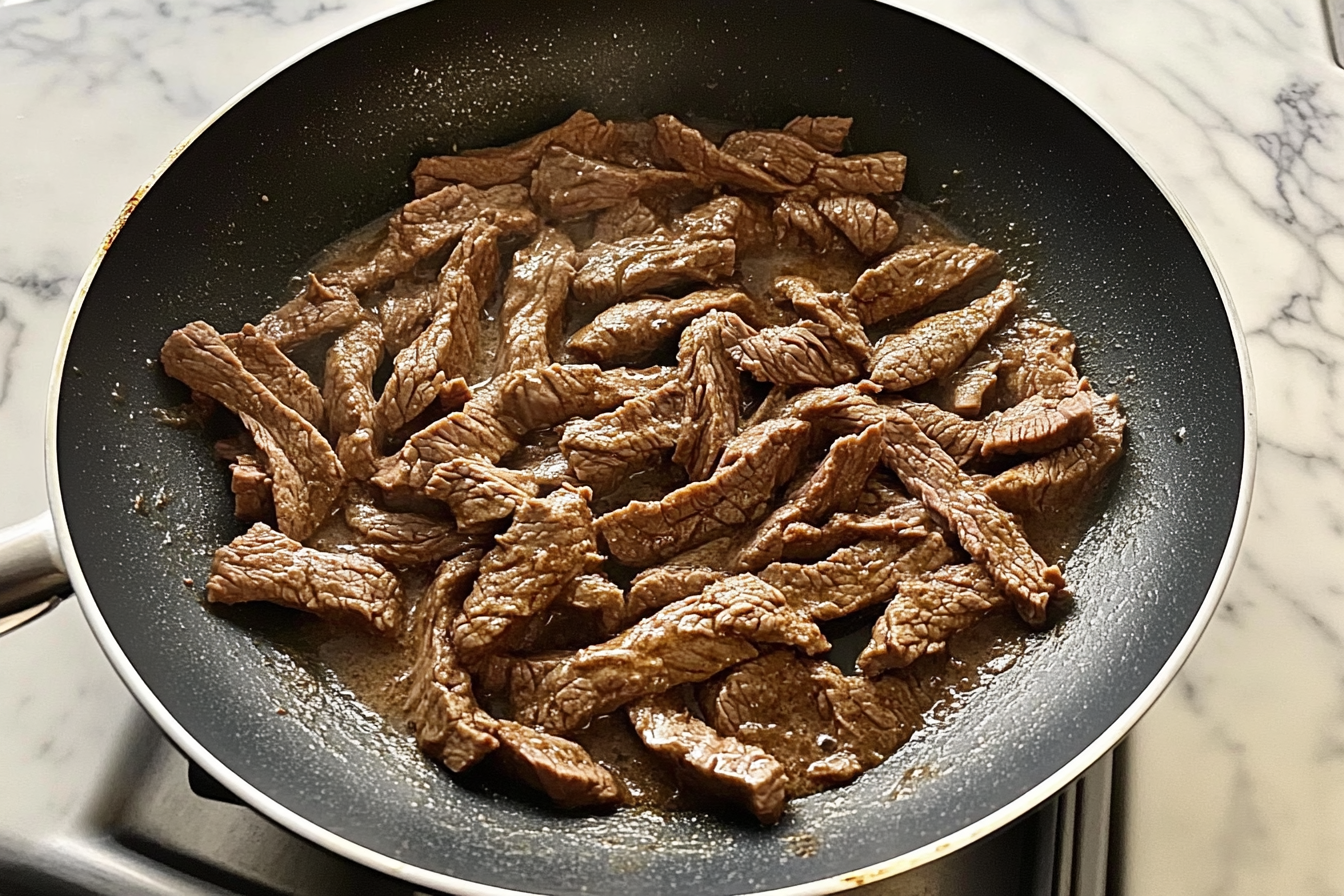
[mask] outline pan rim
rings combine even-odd
[[[1232,526],[1210,586],[1188,628],[1154,678],[1115,721],[1060,769],[1001,808],[937,841],[898,856],[856,870],[786,887],[756,892],[752,896],[822,896],[883,880],[961,849],[1026,814],[1068,784],[1110,751],[1154,704],[1184,664],[1212,618],[1233,571],[1249,519],[1258,447],[1254,385],[1244,333],[1223,275],[1189,212],[1143,157],[1099,115],[1067,89],[1013,53],[963,27],[902,0],[876,0],[882,4],[933,23],[982,46],[1033,76],[1083,113],[1127,154],[1159,191],[1191,237],[1211,275],[1229,323],[1241,380],[1244,430],[1241,475]],[[175,719],[129,661],[99,609],[77,557],[64,511],[56,446],[57,420],[65,364],[73,331],[89,289],[111,245],[143,197],[192,143],[231,109],[269,81],[307,57],[357,31],[434,0],[406,0],[336,31],[283,61],[234,95],[179,143],[125,204],[78,284],[60,334],[48,395],[44,442],[48,499],[58,542],[77,600],[100,646],[124,683],[159,727],[194,762],[260,814],[324,849],[410,883],[470,896],[542,896],[455,877],[402,862],[336,834],[292,810],[247,782],[214,756]]]

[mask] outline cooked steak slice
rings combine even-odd
[[[603,210],[596,215],[594,220],[593,243],[612,243],[626,238],[646,236],[658,230],[661,224],[654,212],[638,198],[631,198]]]
[[[261,523],[256,523],[245,533],[215,551],[206,591],[209,602],[230,604],[262,600],[340,620],[357,621],[383,633],[396,632],[402,615],[402,593],[397,578],[379,563],[359,554],[339,554],[313,550]]]
[[[336,440],[337,453],[346,471],[353,479],[365,481],[374,475],[379,454],[373,413],[376,402],[372,388],[373,378],[383,357],[383,331],[376,319],[369,315],[334,340],[326,355],[323,388],[331,434]]]
[[[860,194],[890,193],[900,191],[904,183],[907,160],[904,154],[890,151],[870,154],[858,154],[841,157],[826,155],[817,163],[808,183],[823,191]]]
[[[651,612],[683,599],[700,593],[711,585],[722,581],[729,576],[726,572],[708,567],[679,567],[666,564],[647,569],[638,574],[632,582],[626,600],[625,619],[632,622]]]
[[[1004,279],[995,290],[962,308],[930,316],[909,327],[881,338],[868,361],[869,378],[891,391],[902,391],[951,373],[965,361],[985,334],[997,327],[1017,299],[1016,283]]]
[[[694,786],[716,797],[722,797],[745,807],[764,825],[777,823],[783,811],[786,777],[781,763],[759,748],[748,746],[735,738],[721,736],[708,725],[692,716],[683,699],[673,691],[642,698],[628,707],[629,717],[642,742],[654,753],[672,762]]]
[[[756,643],[788,644],[814,654],[829,649],[829,644],[811,621],[787,605],[782,594],[751,575],[740,575],[707,587],[703,593],[664,607],[611,640],[580,650],[554,667],[541,682],[532,705],[515,708],[520,719],[554,733],[573,732],[595,718],[640,697],[663,692],[684,683],[702,681],[724,669],[757,655]]]
[[[850,194],[841,194],[820,198],[816,204],[818,211],[853,244],[860,253],[867,257],[879,255],[887,251],[898,234],[899,226],[889,213],[865,196]]]
[[[403,565],[443,561],[492,542],[491,538],[460,533],[453,524],[419,513],[385,511],[374,504],[372,493],[365,488],[351,487],[344,508],[344,521],[357,536],[355,549],[384,563]]]
[[[627,238],[616,242],[595,244],[579,255],[579,269],[572,286],[575,299],[582,304],[609,305],[627,296],[686,282],[714,283],[732,276],[736,263],[736,245],[730,239],[694,239],[656,233],[649,236]]]
[[[732,312],[712,310],[692,321],[681,335],[677,356],[680,380],[684,388],[681,421],[672,460],[683,466],[692,481],[704,480],[712,473],[723,449],[737,434],[742,400],[741,378],[729,354],[729,346],[756,332]]]
[[[732,133],[723,141],[722,150],[790,184],[796,185],[808,182],[819,162],[827,156],[801,137],[784,131],[758,130],[745,130]]]
[[[245,324],[239,333],[227,334],[222,337],[225,344],[234,352],[241,364],[284,404],[294,410],[320,430],[325,428],[327,416],[321,393],[306,373],[289,359],[272,340],[262,334],[252,324]]]
[[[260,333],[274,342],[282,350],[288,350],[324,335],[347,328],[365,315],[355,294],[340,286],[326,284],[310,273],[303,293],[262,318],[256,327]]]
[[[985,433],[982,454],[988,456],[1019,454],[1044,454],[1077,440],[1092,429],[1093,405],[1090,387],[1085,379],[1075,384],[1061,384],[1059,388],[1050,390],[1054,394],[1037,393],[1008,409],[991,413],[984,420]]]
[[[791,386],[831,386],[850,381],[860,375],[860,369],[848,350],[836,339],[825,325],[809,320],[794,325],[764,328],[756,335],[742,341],[730,351],[733,361],[759,381]]]
[[[496,521],[510,517],[520,505],[538,494],[538,484],[525,473],[499,467],[482,457],[474,455],[464,455],[435,466],[423,490],[426,496],[449,503],[460,532],[487,532]]]
[[[793,523],[815,523],[837,511],[851,511],[855,509],[868,478],[880,461],[885,435],[883,426],[873,425],[859,434],[843,436],[836,440],[821,463],[787,493],[785,499],[757,528],[731,560],[731,569],[741,572],[760,569],[781,558],[784,548],[784,531]]]
[[[360,295],[383,286],[412,269],[420,261],[440,251],[462,236],[473,222],[496,225],[504,237],[534,233],[540,222],[531,208],[525,187],[511,184],[480,190],[465,184],[449,186],[406,204],[388,220],[387,233],[372,258],[366,263],[349,269],[333,271],[325,275],[324,282],[340,284]]]
[[[500,746],[494,756],[507,772],[529,786],[543,792],[562,808],[580,808],[614,806],[624,801],[624,790],[612,774],[600,765],[577,743],[511,721],[500,720],[495,730]]]
[[[609,208],[630,199],[653,192],[683,192],[697,187],[697,180],[687,173],[644,167],[635,168],[578,155],[561,148],[551,148],[545,152],[532,178],[531,197],[550,218],[566,219]]]
[[[242,364],[210,325],[197,321],[179,329],[166,340],[160,355],[165,372],[243,417],[259,447],[264,452],[271,477],[278,524],[283,533],[297,539],[307,538],[327,515],[342,491],[345,475],[338,458],[321,434],[306,420],[278,400]]]
[[[923,724],[922,715],[935,703],[934,687],[897,673],[878,680],[846,675],[826,661],[800,658],[788,650],[774,650],[733,669],[700,689],[700,702],[707,719],[718,732],[765,751],[782,763],[787,776],[786,795],[797,798],[842,783],[877,765],[909,739]]]
[[[773,291],[787,300],[800,315],[823,325],[829,330],[832,337],[846,347],[857,361],[866,361],[872,347],[860,320],[853,300],[847,293],[821,292],[813,281],[797,276],[778,277],[774,282]]]
[[[820,560],[840,549],[864,541],[886,541],[924,538],[933,528],[927,509],[917,501],[910,499],[876,513],[836,513],[824,522],[815,526],[800,522],[791,523],[782,532],[782,558],[788,560]]]
[[[762,580],[781,590],[791,606],[801,610],[818,622],[831,620],[886,601],[894,594],[901,581],[942,565],[952,559],[952,553],[939,533],[932,532],[917,541],[865,541],[837,550],[824,560],[814,563],[776,562],[767,567],[759,574]]]
[[[273,518],[275,510],[272,492],[273,486],[272,479],[256,455],[240,453],[230,465],[231,477],[231,490],[234,496],[235,518],[247,522],[262,522]]]
[[[745,431],[729,444],[711,478],[675,490],[657,502],[635,501],[602,517],[597,524],[613,556],[629,565],[646,566],[734,531],[763,517],[774,491],[794,474],[808,435],[808,426],[798,420],[772,420]]]
[[[809,244],[823,254],[842,245],[841,235],[830,226],[825,217],[812,203],[795,196],[783,196],[776,199],[772,215],[772,221],[777,241],[786,247],[804,247]]]
[[[440,386],[449,379],[470,374],[480,339],[480,317],[497,277],[499,266],[498,244],[501,232],[498,227],[481,220],[470,224],[439,274],[433,318],[425,330],[405,349],[394,357],[392,372],[374,410],[374,420],[379,432],[390,435],[429,407],[438,396]]]
[[[501,330],[495,368],[499,374],[514,369],[544,367],[552,362],[551,352],[562,328],[565,303],[574,274],[577,257],[572,242],[559,230],[546,226],[533,241],[516,252],[504,291],[503,307],[500,313]]]
[[[510,528],[497,538],[497,545],[481,562],[480,574],[454,626],[453,641],[466,666],[477,666],[488,655],[509,648],[511,639],[530,619],[544,613],[575,577],[589,570],[596,550],[594,525],[587,501],[591,494],[585,489],[561,488],[545,498],[526,499],[517,509]]]
[[[673,229],[683,237],[697,239],[733,239],[739,251],[766,247],[773,243],[773,227],[764,206],[741,197],[724,195],[691,209],[675,220]]]
[[[407,692],[403,708],[414,727],[416,741],[422,750],[456,773],[475,764],[499,746],[495,735],[498,723],[478,706],[473,690],[472,678],[458,660],[451,641],[451,627],[475,576],[481,555],[478,550],[443,563],[412,611],[410,625],[414,659],[407,676]]]
[[[451,413],[412,435],[398,453],[384,460],[372,481],[386,492],[401,488],[422,489],[431,477],[436,466],[457,457],[475,455],[495,462],[518,446],[518,434],[498,413],[496,390],[487,389],[473,397],[458,411]]]
[[[591,613],[597,616],[602,632],[612,632],[619,630],[625,617],[626,596],[621,588],[601,573],[590,573],[578,576],[571,581],[558,600],[559,605]]]
[[[425,328],[433,316],[437,286],[437,282],[426,282],[398,280],[375,301],[375,307],[381,326],[386,352],[394,356],[410,345]]]
[[[978,349],[956,370],[939,383],[935,403],[962,416],[969,417],[977,416],[991,405],[987,397],[997,384],[998,374],[1002,359],[998,352],[986,345]]]
[[[575,417],[592,417],[617,407],[629,399],[662,387],[676,377],[675,369],[660,367],[634,369],[626,367],[604,370],[596,365],[566,365],[554,364],[547,367],[512,372],[498,379],[499,413],[520,434],[533,430],[557,425]]]
[[[659,115],[652,119],[657,131],[657,146],[671,159],[684,169],[699,178],[702,184],[715,183],[768,193],[785,192],[788,186],[765,171],[717,147],[699,132],[670,115]]]
[[[1119,409],[1118,396],[1113,394],[1104,398],[1089,389],[1081,392],[1092,403],[1092,428],[1090,433],[1078,442],[1031,461],[1018,465],[996,476],[985,485],[985,491],[998,505],[1015,512],[1047,513],[1064,508],[1075,507],[1089,499],[1104,480],[1110,468],[1122,453],[1126,421]]]
[[[675,446],[681,425],[684,388],[678,379],[656,390],[631,398],[615,410],[588,420],[575,420],[566,425],[559,447],[575,476],[600,494],[610,491],[632,473],[646,468]]]
[[[997,252],[973,244],[964,246],[942,241],[928,241],[908,245],[887,256],[859,277],[850,293],[855,301],[860,319],[867,324],[923,307],[950,290],[987,273],[997,264]]]
[[[817,149],[829,153],[837,153],[841,151],[845,140],[852,125],[853,119],[848,117],[826,116],[815,117],[803,115],[795,118],[785,125],[783,130],[803,139]]]
[[[659,296],[645,296],[617,304],[599,313],[590,323],[579,330],[568,341],[568,347],[583,358],[597,362],[639,362],[656,350],[666,341],[677,335],[687,323],[713,310],[729,311],[749,322],[757,320],[758,314],[755,304],[746,294],[734,288],[702,289],[675,300]]]
[[[888,406],[897,407],[910,416],[927,436],[939,444],[941,448],[962,467],[979,460],[984,456],[986,425],[984,421],[967,419],[928,403],[916,402],[900,397],[893,397]]]
[[[484,188],[521,181],[535,168],[547,147],[556,146],[584,155],[603,155],[609,151],[614,137],[612,123],[601,121],[589,112],[580,110],[558,125],[507,146],[470,150],[454,155],[424,157],[419,160],[412,173],[416,196],[424,196],[452,183],[466,183],[478,188]]]
[[[921,577],[904,580],[880,620],[874,624],[871,641],[858,657],[857,665],[866,676],[875,677],[889,669],[906,667],[924,655],[944,653],[948,637],[972,626],[993,609],[1007,605],[1008,601],[985,570],[976,563],[943,567]]]
[[[1007,333],[999,348],[1003,358],[999,371],[999,395],[1001,406],[1009,406],[1021,403],[1033,395],[1040,394],[1052,397],[1071,393],[1076,387],[1078,376],[1072,362],[1075,350],[1075,341],[1072,332],[1051,322],[1036,320],[1025,320],[1018,323]]]

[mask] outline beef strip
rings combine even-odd
[[[943,567],[921,577],[902,581],[897,593],[874,626],[871,640],[859,656],[857,666],[866,676],[875,677],[887,670],[907,666],[923,656],[943,653],[951,636],[972,626],[993,609],[1007,605],[1008,601],[985,570],[976,563]]]
[[[704,480],[713,471],[723,448],[737,435],[742,399],[741,378],[730,357],[728,346],[756,332],[732,312],[712,310],[690,322],[681,335],[677,357],[683,392],[682,415],[672,460],[683,466],[692,481]]]
[[[841,151],[846,138],[852,125],[853,119],[848,117],[822,116],[816,117],[803,115],[795,118],[785,125],[783,130],[801,138],[820,151],[831,153],[837,153]]]
[[[785,192],[789,186],[765,171],[717,147],[698,131],[684,124],[672,115],[656,115],[652,120],[657,132],[657,144],[662,151],[686,171],[694,174],[704,183],[717,183],[767,193]]]
[[[475,455],[463,455],[435,466],[423,490],[426,496],[449,504],[460,531],[467,533],[489,531],[497,521],[507,518],[528,500],[535,497],[539,491],[537,483],[527,474],[499,467],[482,457]]]
[[[364,312],[356,296],[342,286],[325,284],[309,273],[303,293],[262,318],[257,326],[259,332],[274,342],[281,350],[286,351],[326,334],[345,329],[363,317]]]
[[[589,420],[575,420],[566,425],[559,447],[575,476],[601,494],[608,492],[634,472],[646,468],[675,446],[680,431],[685,390],[679,379],[656,390],[630,399],[615,410]]]
[[[609,208],[630,199],[654,192],[684,192],[697,187],[698,180],[687,173],[645,167],[635,168],[578,155],[561,148],[551,148],[544,153],[532,179],[531,196],[548,217],[562,220]]]
[[[521,503],[508,530],[497,538],[497,546],[482,559],[480,574],[454,626],[453,641],[465,664],[471,667],[479,664],[485,656],[509,648],[511,638],[531,619],[543,613],[575,577],[589,570],[595,559],[595,532],[588,502],[591,492],[563,487],[545,498],[529,499]]]
[[[646,236],[660,229],[661,223],[655,213],[638,198],[631,198],[598,212],[594,219],[593,243],[611,243],[626,238]]]
[[[999,396],[1001,405],[1005,407],[1021,403],[1033,395],[1042,394],[1051,397],[1069,393],[1077,384],[1078,376],[1072,362],[1075,350],[1075,341],[1072,332],[1051,322],[1039,320],[1023,320],[1008,332],[999,348],[1003,359],[999,371]]]
[[[239,454],[230,465],[231,477],[231,490],[234,496],[235,518],[247,522],[262,522],[273,518],[275,511],[272,492],[273,486],[272,479],[256,455],[252,454]]]
[[[875,681],[857,676],[847,676],[827,661],[800,658],[788,650],[774,650],[741,665],[698,690],[706,718],[721,735],[733,737],[774,757],[785,767],[788,797],[802,796],[851,780],[863,771],[881,763],[923,726],[922,714],[932,707],[937,697],[936,685],[897,673]]]
[[[859,277],[850,292],[863,323],[868,324],[923,307],[950,290],[992,271],[998,260],[997,252],[973,244],[963,245],[939,241],[927,241],[908,245],[887,256]]]
[[[1038,393],[1005,410],[993,412],[983,420],[985,432],[982,454],[986,456],[1021,454],[1045,454],[1077,440],[1092,429],[1093,406],[1090,387],[1085,379],[1050,390],[1054,394]]]
[[[722,144],[722,151],[765,171],[786,183],[796,185],[803,184],[810,179],[818,164],[827,154],[819,151],[807,141],[796,135],[783,131],[759,130],[744,130],[729,134]]]
[[[616,779],[577,743],[510,721],[500,720],[495,730],[500,745],[494,756],[507,774],[544,793],[562,808],[592,808],[618,805],[625,800],[624,790]]]
[[[810,429],[797,420],[771,420],[743,432],[726,447],[717,469],[710,478],[670,492],[659,502],[635,501],[602,517],[597,524],[612,555],[625,564],[646,566],[733,531],[764,516],[774,491],[793,475]]]
[[[272,340],[262,334],[252,324],[244,324],[239,333],[222,335],[223,341],[233,352],[245,369],[252,374],[278,399],[320,430],[325,429],[327,416],[321,393],[306,373],[289,359]]]
[[[498,374],[515,369],[543,367],[551,364],[551,352],[563,327],[565,303],[574,274],[577,257],[572,242],[560,231],[546,226],[533,241],[516,252],[504,291],[503,307],[500,313],[500,334],[494,369]]]
[[[889,400],[888,406],[897,407],[910,416],[927,436],[939,444],[942,449],[961,466],[966,466],[980,460],[984,455],[986,426],[983,421],[966,419],[957,414],[942,409],[932,404],[910,401],[899,396]]]
[[[443,563],[412,611],[410,623],[414,659],[407,676],[407,691],[403,708],[414,727],[417,744],[426,753],[457,773],[475,764],[500,745],[496,735],[498,723],[477,705],[471,676],[459,661],[451,642],[451,628],[479,565],[481,552],[474,551]]]
[[[933,401],[940,406],[964,417],[976,416],[989,407],[989,393],[995,388],[1002,359],[998,352],[986,344],[979,348],[958,368],[939,382],[935,390]]]
[[[756,529],[731,560],[730,568],[738,572],[761,569],[780,558],[784,550],[783,532],[792,523],[817,523],[835,511],[854,511],[868,477],[878,465],[883,447],[884,431],[883,426],[875,425],[856,435],[842,436],[833,443],[823,461],[806,477],[789,490],[784,500]]]
[[[372,559],[358,554],[329,553],[308,548],[261,523],[256,523],[244,534],[216,550],[205,592],[210,602],[229,604],[254,601],[266,601],[340,620],[357,621],[383,633],[396,632],[402,613],[402,592],[396,576]]]
[[[601,631],[609,633],[620,630],[625,616],[625,595],[621,588],[601,573],[590,573],[574,577],[558,600],[558,605],[594,614],[597,618]]]
[[[351,487],[344,508],[344,521],[356,535],[355,549],[384,563],[404,565],[443,561],[490,543],[490,538],[459,533],[453,524],[419,513],[385,511],[375,505],[371,491],[366,488]]]
[[[845,236],[858,251],[866,257],[877,256],[887,251],[899,233],[899,226],[889,213],[867,197],[853,194],[842,194],[820,198],[816,203],[817,210],[837,229]]]
[[[733,312],[749,323],[759,320],[755,303],[744,293],[734,288],[700,289],[676,300],[654,295],[639,297],[613,306],[599,313],[593,320],[569,338],[568,347],[584,359],[596,362],[617,363],[638,362],[648,357],[666,341],[678,334],[687,323],[713,310]]]
[[[672,228],[683,237],[695,239],[733,239],[739,251],[768,247],[773,241],[773,227],[763,206],[738,196],[723,195],[691,209],[676,219]]]
[[[297,539],[307,538],[333,507],[344,485],[344,472],[333,450],[319,432],[306,420],[287,407],[248,372],[212,327],[198,320],[174,332],[165,342],[160,355],[165,372],[242,416],[259,447],[264,451],[271,477],[278,524],[283,533]]]
[[[642,742],[655,754],[673,763],[680,773],[699,789],[743,806],[764,825],[777,823],[783,811],[786,778],[782,765],[767,753],[731,737],[721,736],[705,723],[692,716],[682,697],[672,691],[664,694],[642,698],[628,707],[629,717]]]
[[[702,681],[724,669],[757,655],[756,643],[776,643],[796,646],[813,655],[830,647],[815,625],[785,603],[784,596],[752,575],[740,575],[708,587],[701,594],[678,601],[639,622],[610,641],[582,649],[553,667],[538,687],[533,705],[516,708],[520,719],[556,734],[579,729],[594,718],[640,697],[663,692],[684,683]]]
[[[628,296],[685,282],[715,283],[732,275],[736,264],[736,245],[731,239],[695,239],[657,233],[647,236],[629,238],[612,243],[597,243],[579,255],[579,268],[572,285],[574,299],[583,304],[608,305]]]
[[[771,419],[779,417],[789,405],[791,388],[784,386],[774,385],[753,411],[743,427],[750,428]]]
[[[867,359],[872,347],[860,320],[854,302],[847,293],[821,292],[814,282],[806,278],[795,276],[778,277],[773,283],[773,292],[789,301],[795,310],[803,317],[824,325],[830,332],[831,337],[842,344],[856,360],[861,362]]]
[[[707,587],[728,577],[725,570],[729,558],[737,548],[738,536],[726,536],[680,553],[661,564],[644,570],[637,574],[631,582],[625,605],[625,623],[630,624],[652,611],[701,592]]]
[[[870,154],[858,154],[841,157],[826,155],[817,163],[808,183],[820,190],[839,193],[868,194],[888,193],[900,191],[904,183],[907,160],[905,154],[889,151]]]
[[[350,478],[366,482],[376,471],[376,462],[380,454],[375,433],[374,412],[373,378],[383,357],[383,331],[376,319],[369,315],[334,340],[326,355],[323,385],[331,436],[335,438],[337,454]]]
[[[764,328],[756,335],[741,341],[730,353],[733,361],[759,381],[789,386],[831,386],[850,381],[860,374],[860,369],[848,350],[836,339],[826,325],[811,321],[804,321],[795,325]]]
[[[1083,504],[1095,493],[1122,452],[1126,422],[1119,409],[1118,396],[1113,394],[1104,398],[1089,389],[1078,393],[1087,397],[1092,406],[1092,427],[1090,433],[1078,442],[1031,461],[1013,467],[990,480],[984,487],[985,492],[999,505],[1011,511],[1025,513],[1046,513]]]
[[[903,391],[950,373],[962,364],[986,333],[998,326],[1017,299],[1016,283],[1004,279],[993,291],[962,308],[930,316],[912,326],[886,336],[877,343],[868,361],[869,379],[892,391]]]
[[[874,513],[836,513],[824,522],[816,526],[801,522],[790,523],[781,533],[782,549],[781,558],[788,560],[820,560],[840,549],[864,541],[887,541],[922,538],[935,529],[926,508],[916,500],[909,499]]]
[[[423,282],[411,280],[398,280],[373,302],[381,325],[385,348],[388,354],[394,356],[410,345],[425,328],[433,316],[437,286],[437,282]]]
[[[784,246],[802,248],[809,245],[824,254],[842,246],[842,236],[833,229],[818,209],[805,199],[795,196],[776,197],[772,217],[776,240]]]
[[[386,492],[401,488],[423,489],[438,465],[457,457],[474,455],[496,462],[518,445],[518,434],[497,412],[498,391],[489,389],[475,395],[458,411],[449,414],[411,436],[397,454],[387,458],[379,464],[379,471],[371,480]]]

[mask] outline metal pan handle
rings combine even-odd
[[[12,630],[41,615],[61,601],[69,592],[69,582],[60,553],[50,512],[46,511],[34,518],[0,530],[0,635]]]

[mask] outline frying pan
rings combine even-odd
[[[129,204],[82,283],[65,330],[48,419],[48,483],[59,554],[99,641],[137,698],[184,752],[256,810],[329,849],[420,885],[465,893],[825,893],[859,885],[925,862],[995,830],[1051,795],[1113,746],[1169,682],[1213,611],[1241,535],[1249,499],[1254,445],[1248,371],[1237,325],[1209,260],[1175,203],[1106,128],[1051,84],[973,39],[908,11],[866,0],[693,0],[657,5],[514,0],[414,5],[347,33],[285,66],[236,100],[180,148]],[[1000,248],[1035,304],[1079,333],[1081,366],[1101,391],[1120,391],[1130,423],[1127,453],[1106,509],[1066,566],[1077,602],[1061,624],[1034,637],[1017,663],[963,697],[957,710],[851,786],[799,800],[778,827],[764,829],[713,813],[570,815],[455,780],[345,695],[322,665],[298,662],[234,616],[211,613],[199,601],[213,549],[242,531],[207,439],[157,424],[150,411],[185,399],[153,361],[168,331],[197,318],[228,331],[274,307],[317,249],[407,199],[407,171],[423,154],[508,142],[561,120],[578,107],[629,120],[668,110],[687,118],[776,127],[798,113],[853,115],[852,152],[899,148],[912,159],[907,191],[977,240]],[[18,560],[45,550],[38,523],[0,565],[32,577],[52,564]]]

